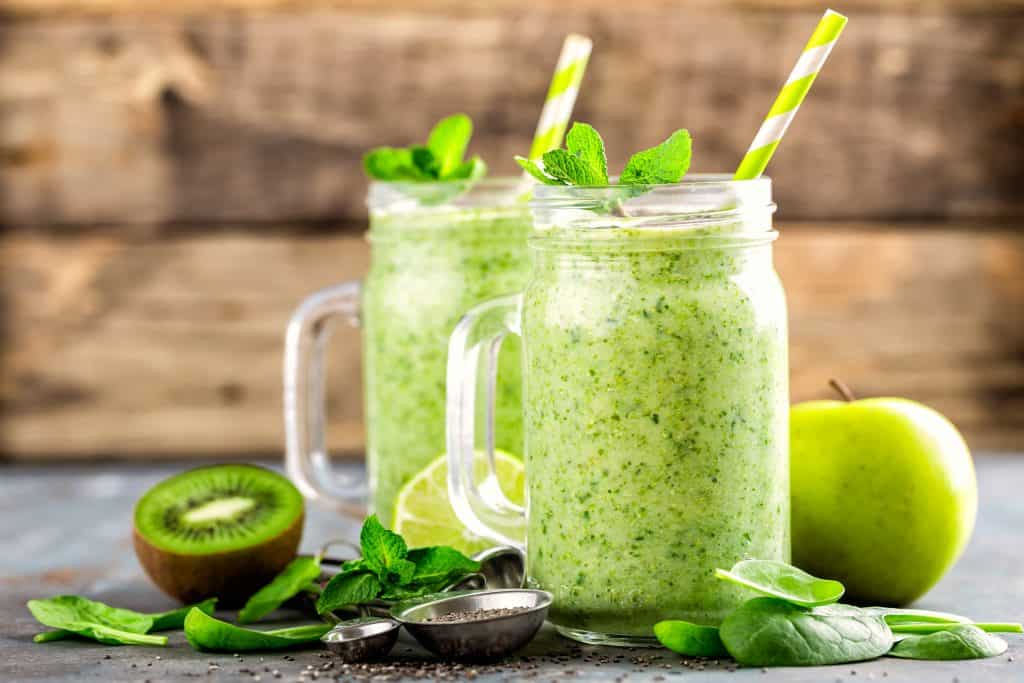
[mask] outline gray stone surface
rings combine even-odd
[[[31,643],[31,636],[40,629],[23,606],[27,599],[63,593],[81,594],[119,606],[149,611],[171,608],[174,603],[149,584],[135,561],[130,538],[130,514],[135,499],[149,486],[186,465],[170,463],[145,465],[10,465],[0,468],[0,616],[0,681],[129,681],[133,682],[228,681],[295,681],[308,665],[320,667],[332,661],[317,651],[294,652],[294,662],[275,655],[233,657],[195,653],[179,634],[173,634],[168,648],[110,647],[84,642]],[[819,668],[727,671],[724,664],[707,664],[702,671],[684,665],[678,657],[661,650],[632,651],[606,648],[576,648],[547,629],[522,654],[532,659],[529,670],[479,671],[477,681],[528,680],[659,681],[784,681],[1024,681],[1024,638],[1009,635],[1010,649],[1004,656],[973,662],[918,662],[886,658],[862,664]],[[1001,455],[977,458],[982,502],[977,529],[966,554],[948,576],[920,603],[922,607],[960,612],[988,620],[1022,620],[1024,608],[1024,456]],[[309,552],[329,537],[356,537],[358,524],[311,508],[303,548]],[[394,653],[406,659],[427,658],[405,635]],[[331,680],[338,668],[320,674],[319,680]],[[631,661],[639,656],[655,660],[643,666]]]

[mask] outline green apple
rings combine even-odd
[[[965,548],[974,526],[977,509],[977,482],[971,456],[962,436],[950,421],[928,406],[900,398],[872,398],[863,400],[806,402],[793,407],[791,414],[792,547],[794,564],[815,575],[841,580],[847,588],[846,599],[864,604],[905,605],[922,596],[947,572]]]

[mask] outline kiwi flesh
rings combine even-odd
[[[133,540],[137,557],[152,581],[166,593],[187,604],[211,597],[220,597],[220,605],[227,607],[239,605],[282,570],[295,556],[301,539],[304,517],[304,500],[293,484],[279,474],[259,466],[231,464],[197,468],[171,477],[156,485],[141,497],[135,507]]]

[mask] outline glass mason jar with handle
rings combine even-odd
[[[469,311],[452,334],[448,363],[448,412],[449,494],[460,519],[473,531],[504,543],[521,543],[525,523],[528,582],[555,594],[550,619],[561,633],[585,642],[630,645],[653,644],[652,624],[671,617],[714,626],[745,597],[737,586],[714,579],[714,570],[747,558],[789,561],[787,326],[784,293],[772,263],[772,204],[770,180],[732,181],[725,176],[691,176],[678,185],[597,188],[546,186],[536,188],[531,246],[536,263],[524,293],[488,301]],[[474,479],[474,422],[478,366],[490,383],[504,371],[493,364],[498,344],[506,337],[522,339],[527,510],[508,503],[493,478]],[[489,442],[501,438],[501,425],[488,425]]]
[[[371,266],[365,282],[346,282],[315,293],[300,305],[288,325],[284,369],[285,398],[286,462],[288,473],[307,496],[349,514],[363,513],[362,502],[369,494],[369,508],[389,526],[399,488],[444,452],[445,369],[448,338],[460,315],[468,308],[491,297],[523,288],[529,271],[528,237],[530,217],[520,178],[496,178],[474,182],[412,183],[374,182],[369,191]],[[332,470],[325,441],[325,349],[332,323],[337,320],[362,326],[365,419],[367,438],[368,490],[357,481],[345,480]],[[522,453],[519,360],[516,347],[502,352],[502,377],[496,385],[496,422],[502,433],[498,446],[514,453]]]

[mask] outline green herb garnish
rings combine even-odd
[[[372,178],[384,181],[428,182],[466,180],[475,180],[484,176],[486,172],[486,165],[477,155],[465,161],[464,157],[473,129],[471,119],[464,114],[454,114],[438,122],[432,130],[425,145],[415,145],[403,148],[378,147],[365,154],[363,161],[365,172]]]
[[[38,622],[57,630],[37,634],[34,642],[49,642],[75,636],[95,640],[102,643],[116,645],[166,645],[167,637],[147,635],[153,632],[182,628],[188,612],[194,607],[203,612],[212,613],[217,601],[215,597],[194,605],[159,613],[142,613],[131,610],[112,607],[100,602],[74,595],[61,595],[52,598],[28,601],[27,606]]]
[[[609,186],[609,181],[604,143],[598,132],[590,124],[574,123],[566,138],[566,148],[547,151],[542,158],[542,165],[521,156],[515,157],[520,166],[540,182],[551,185]],[[687,130],[679,129],[658,146],[634,154],[629,160],[619,179],[619,185],[640,185],[669,184],[679,182],[689,169],[691,157],[691,138]]]
[[[333,627],[330,623],[316,624],[264,631],[245,628],[217,619],[197,609],[192,609],[184,621],[185,637],[196,650],[207,652],[229,652],[233,653],[245,651],[278,650],[299,647],[319,642],[320,638]]]
[[[409,549],[401,536],[383,527],[375,515],[371,515],[364,523],[360,536],[362,558],[344,563],[340,572],[330,580],[317,600],[317,612],[322,614],[344,607],[368,602],[378,599],[405,599],[437,592],[453,581],[479,570],[481,565],[453,548],[443,546]]]
[[[239,613],[238,620],[240,624],[252,623],[276,609],[290,599],[302,592],[311,590],[315,581],[319,578],[321,570],[319,558],[309,557],[299,557],[294,560],[270,583],[251,596]]]

